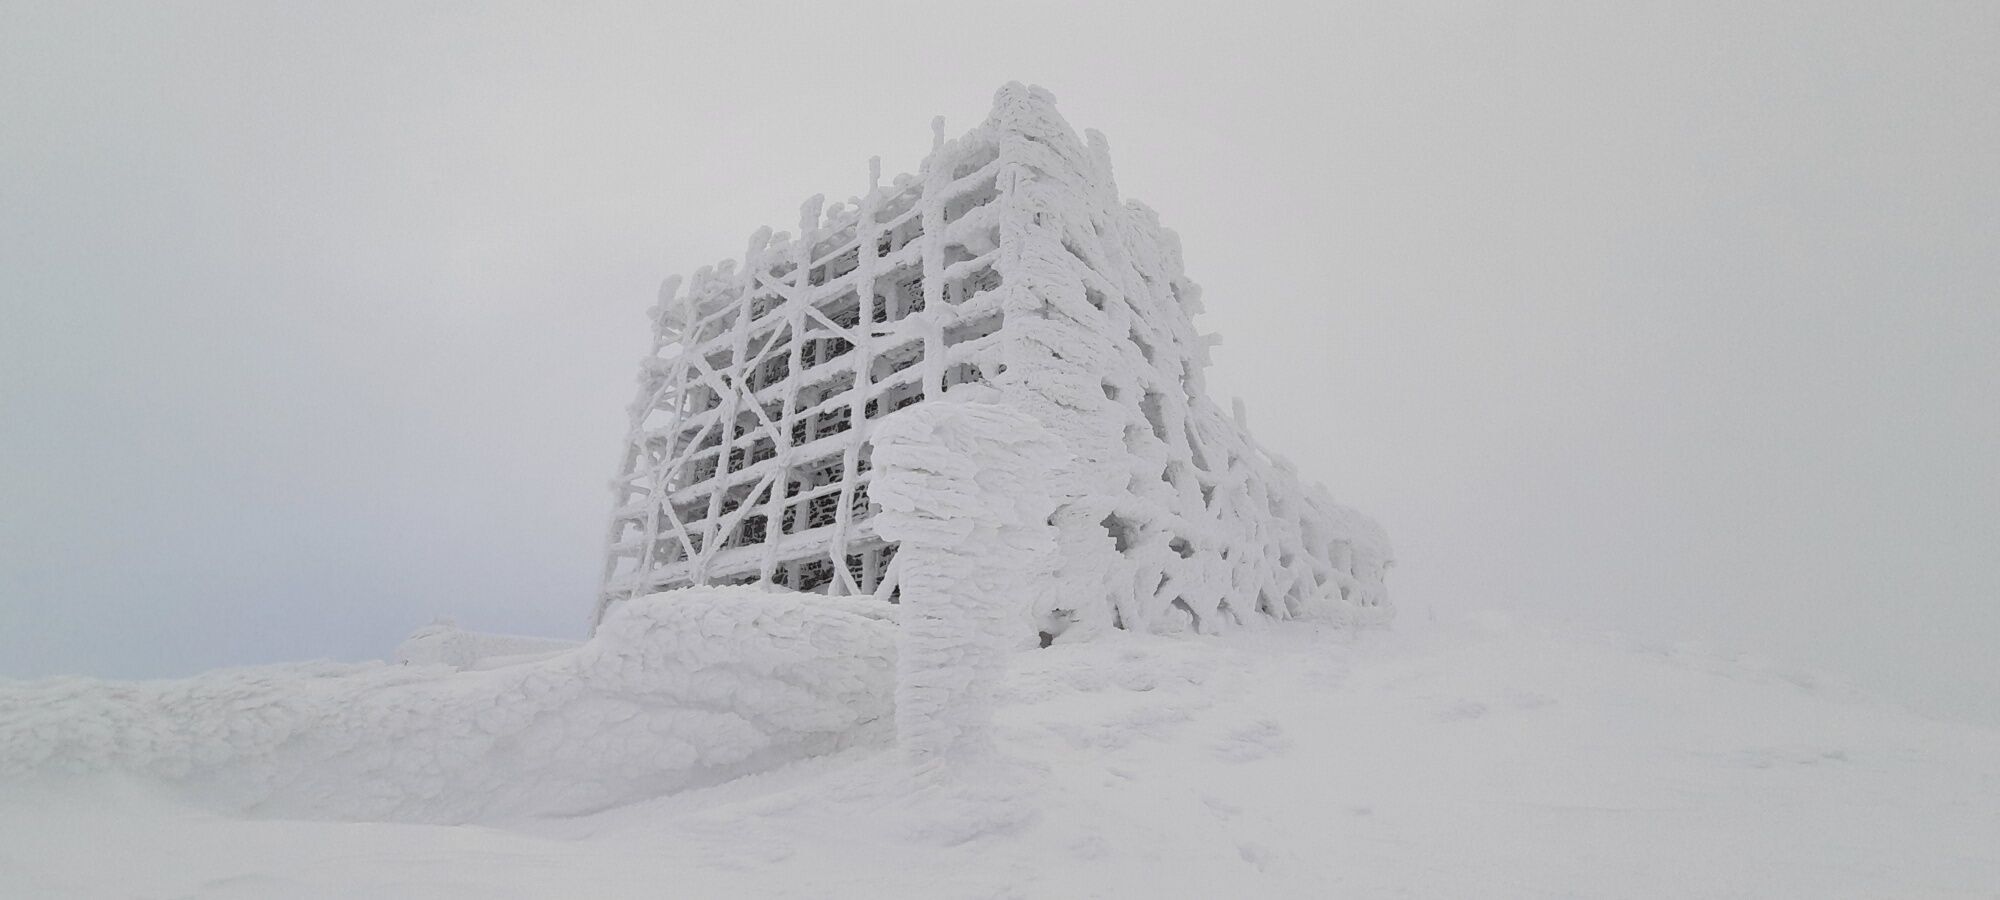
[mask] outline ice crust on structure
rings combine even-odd
[[[795,759],[889,738],[896,630],[886,605],[738,588],[706,588],[638,598],[607,615],[591,641],[540,660],[459,673],[442,666],[315,664],[224,670],[175,681],[121,682],[75,678],[0,685],[0,795],[13,783],[117,773],[159,783],[211,807],[260,815],[453,823],[525,816],[574,814],[724,780]]]
[[[1354,623],[1383,622],[1391,613],[1382,579],[1393,555],[1384,531],[1255,443],[1242,421],[1209,399],[1203,373],[1215,338],[1195,330],[1202,292],[1183,272],[1179,240],[1149,208],[1118,197],[1105,140],[1093,131],[1080,141],[1045,91],[1015,83],[998,91],[988,120],[954,141],[942,137],[916,176],[901,176],[845,204],[807,201],[798,237],[759,231],[744,257],[664,284],[656,314],[655,352],[644,364],[611,524],[602,604],[690,583],[750,583],[889,599],[912,573],[876,520],[876,432],[891,412],[931,402],[956,384],[981,383],[1060,441],[1074,461],[1067,495],[1054,514],[1062,588],[1031,598],[1037,628],[1065,641],[1110,629],[1218,632],[1258,619],[1317,614]]]
[[[1067,450],[1032,417],[1001,403],[997,390],[965,384],[938,399],[899,412],[885,419],[875,434],[877,529],[886,538],[900,542],[902,569],[896,717],[899,746],[921,769],[989,754],[995,690],[1011,652],[1037,644],[1037,627],[1030,612],[1034,598],[1055,592],[1056,530],[1047,522],[1058,501],[1070,458]]]

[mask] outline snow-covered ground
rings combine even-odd
[[[899,755],[881,741],[729,782],[581,816],[444,825],[251,819],[186,805],[137,780],[8,785],[0,797],[0,897],[592,897],[1996,897],[2000,891],[2000,729],[1922,718],[1818,679],[1708,653],[1527,626],[1496,617],[1435,625],[1409,616],[1392,630],[1353,634],[1303,620],[1217,637],[1116,636],[1021,654],[1000,692],[996,736],[1004,761],[917,786]]]

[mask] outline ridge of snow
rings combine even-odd
[[[391,661],[406,665],[444,664],[458,669],[491,667],[495,665],[546,657],[579,646],[577,641],[531,636],[467,631],[446,620],[419,628],[395,648]]]
[[[791,760],[889,737],[895,627],[881,604],[735,588],[709,588],[656,595],[621,605],[588,642],[552,655],[478,671],[453,671],[444,665],[310,664],[226,670],[170,681],[124,682],[76,678],[0,684],[0,786],[116,773],[164,785],[182,797],[225,811],[271,816],[448,822],[581,813],[772,767]]]

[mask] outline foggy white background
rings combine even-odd
[[[891,173],[915,168],[939,113],[954,135],[976,124],[996,87],[1014,78],[1048,86],[1073,124],[1107,133],[1121,186],[1179,231],[1210,311],[1199,324],[1225,336],[1210,377],[1219,400],[1244,395],[1257,437],[1387,526],[1401,551],[1390,585],[1407,621],[1496,606],[1663,642],[1693,640],[1830,671],[1925,710],[2000,721],[2000,399],[2000,6],[1985,4],[1340,5],[759,7],[28,3],[0,0],[0,675],[174,676],[229,663],[382,656],[413,627],[445,614],[472,628],[581,637],[648,307],[660,278],[737,254],[757,225],[794,229],[801,199],[859,194],[871,154]]]

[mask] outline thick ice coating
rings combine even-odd
[[[899,410],[928,403],[958,385],[987,385],[998,403],[1035,420],[1075,461],[1051,523],[1059,533],[1061,588],[1034,599],[1038,629],[1065,641],[1107,629],[1221,631],[1260,617],[1288,618],[1314,612],[1352,622],[1381,621],[1390,614],[1382,577],[1393,556],[1383,531],[1252,441],[1242,421],[1210,400],[1202,374],[1214,336],[1196,332],[1201,290],[1183,274],[1179,241],[1147,207],[1119,199],[1103,137],[1080,140],[1042,89],[1010,84],[998,91],[989,119],[955,141],[941,137],[916,176],[901,176],[846,203],[807,201],[797,237],[760,230],[743,257],[665,284],[656,310],[655,351],[643,367],[611,524],[602,605],[688,583],[761,584],[826,594],[892,597],[913,571],[877,520],[877,430]]]
[[[885,538],[898,541],[903,562],[896,709],[899,746],[921,768],[984,755],[991,749],[990,727],[995,687],[1005,673],[1007,656],[1020,648],[1034,646],[1038,635],[1030,613],[1034,599],[1055,591],[1056,531],[1047,520],[1056,507],[1069,453],[1030,416],[1000,403],[997,390],[964,384],[940,399],[900,412],[886,420],[876,434],[878,529]]]

